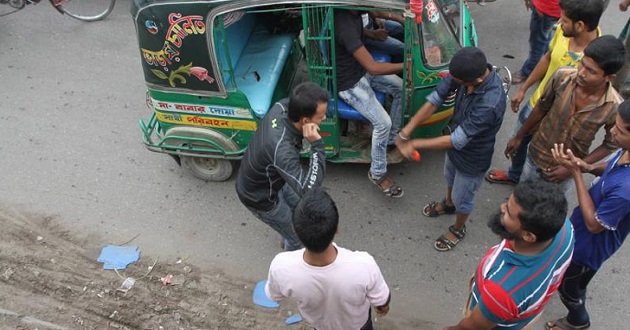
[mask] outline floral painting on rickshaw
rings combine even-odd
[[[187,6],[180,6],[176,12],[166,10],[161,7],[152,8],[141,11],[136,19],[139,26],[145,27],[137,30],[146,81],[152,85],[170,88],[184,88],[188,90],[211,91],[218,91],[207,45],[207,27],[205,21],[205,16],[198,14],[205,11],[197,8],[195,4],[187,4]]]

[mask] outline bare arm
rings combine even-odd
[[[370,74],[375,75],[384,75],[395,74],[403,71],[403,63],[381,63],[374,61],[372,56],[365,47],[366,46],[362,46],[353,52],[353,56]]]
[[[553,156],[560,165],[568,169],[571,173],[575,182],[577,193],[578,201],[584,220],[585,225],[590,232],[596,234],[601,232],[605,229],[596,218],[596,208],[586,186],[582,174],[584,169],[588,170],[592,166],[583,160],[576,157],[569,148],[564,152],[564,144],[554,144],[552,151]],[[607,163],[601,163],[605,165],[597,164],[596,167],[602,167],[602,173]]]
[[[391,292],[388,297],[387,301],[384,305],[378,306],[375,307],[376,311],[378,316],[382,317],[386,315],[389,311],[389,307],[391,299]]]
[[[411,143],[414,149],[448,149],[453,148],[452,140],[450,135],[445,135],[434,138],[424,139],[415,139],[411,141]]]
[[[522,140],[525,135],[533,130],[540,122],[544,118],[546,114],[541,110],[538,104],[532,111],[530,115],[526,121],[513,138],[509,140],[504,151],[504,155],[508,158],[513,156],[520,145]]]
[[[518,112],[521,104],[528,89],[533,85],[538,82],[542,80],[548,70],[551,58],[551,54],[548,50],[541,58],[540,60],[533,70],[522,85],[520,89],[516,92],[512,98],[511,105],[513,112]]]
[[[401,24],[404,24],[404,16],[400,14],[396,13],[388,12],[372,12],[371,11],[370,16],[374,18],[378,18],[390,20],[395,21]]]
[[[584,157],[583,161],[588,164],[592,164],[597,162],[603,159],[612,153],[613,152],[603,144],[594,149],[594,150]]]
[[[415,128],[425,121],[436,111],[438,107],[430,102],[425,102],[423,105],[410,120],[406,126],[402,130],[401,128],[400,134],[405,137],[409,137]]]

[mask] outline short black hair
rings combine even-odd
[[[521,224],[521,228],[532,233],[536,236],[538,242],[544,242],[554,237],[563,226],[566,219],[568,204],[560,185],[540,180],[520,182],[515,188],[513,193],[516,203],[522,208],[518,215]]]
[[[288,106],[288,117],[293,122],[298,122],[300,119],[305,117],[310,118],[315,114],[319,103],[327,103],[330,98],[329,94],[325,89],[314,83],[308,82],[300,84],[293,89],[290,96]]]
[[[623,67],[626,56],[626,50],[622,42],[617,38],[611,35],[605,35],[592,40],[584,50],[584,56],[588,57],[594,60],[600,68],[604,71],[605,75],[609,75],[617,73]]]
[[[575,23],[582,21],[585,25],[588,31],[593,31],[598,27],[600,19],[604,10],[604,0],[560,0],[559,6],[566,16]]]
[[[625,129],[630,130],[630,100],[625,100],[625,101],[621,103],[618,107],[618,113],[619,115],[626,125]]]
[[[327,192],[321,187],[316,187],[308,191],[304,194],[295,208],[293,214],[293,227],[298,237],[307,250],[317,253],[323,252],[331,243],[336,233],[338,225],[339,217],[338,210],[335,203]]]
[[[467,83],[473,82],[484,75],[488,65],[485,54],[478,48],[471,46],[465,47],[457,51],[453,56],[449,64],[449,71],[452,76]]]

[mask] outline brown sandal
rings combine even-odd
[[[368,177],[372,183],[378,186],[387,197],[398,198],[402,197],[405,194],[401,186],[395,183],[396,182],[385,174],[379,177],[373,176],[371,172],[368,172]],[[385,182],[390,182],[389,186],[385,187],[381,184]]]
[[[436,217],[442,214],[453,214],[457,211],[454,205],[450,206],[446,205],[446,199],[444,199],[440,202],[435,201],[431,202],[424,207],[422,211],[423,215],[427,216],[428,217]],[[442,210],[438,211],[437,209],[438,205],[441,205]]]
[[[453,226],[449,226],[449,231],[455,238],[454,240],[449,237],[448,233],[441,235],[434,243],[434,248],[441,252],[449,251],[455,247],[459,242],[465,238],[466,233],[466,229],[465,225],[461,230],[456,230]]]

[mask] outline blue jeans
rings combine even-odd
[[[531,134],[527,134],[522,140],[520,145],[517,149],[515,154],[511,158],[511,164],[508,170],[508,175],[509,179],[515,182],[519,182],[520,180],[527,154],[528,146],[531,141],[533,136]],[[528,100],[525,106],[520,110],[518,118],[515,123],[513,132],[512,137],[516,136],[517,133],[524,124],[528,117],[531,113],[532,109],[530,104]]]
[[[476,191],[479,189],[484,178],[484,174],[483,172],[477,175],[472,175],[464,173],[456,169],[456,168],[447,155],[445,157],[444,174],[449,188],[453,188],[451,193],[454,205],[458,213],[463,214],[471,214],[474,208],[474,199]]]
[[[584,266],[571,262],[565,274],[562,282],[558,290],[562,302],[568,310],[567,321],[571,324],[577,326],[585,325],[590,322],[590,318],[585,306],[586,293],[587,285],[596,273],[596,271]]]
[[[304,247],[294,231],[292,222],[293,216],[293,210],[301,198],[286,184],[278,193],[278,200],[274,208],[268,211],[261,211],[248,207],[249,210],[259,219],[271,227],[282,236],[285,247],[285,251],[290,251],[297,250]]]
[[[538,13],[535,7],[531,6],[530,30],[529,43],[529,54],[520,71],[526,78],[531,73],[543,54],[547,52],[550,39],[552,35],[552,29],[554,25],[558,20],[557,18]]]
[[[392,63],[399,63],[403,62],[404,44],[402,41],[404,37],[404,27],[398,22],[386,20],[381,20],[388,32],[388,37],[384,41],[367,38],[365,38],[364,43],[366,47],[369,51],[380,51],[392,56]]]
[[[521,181],[527,181],[542,180],[547,181],[546,175],[545,175],[544,171],[540,168],[533,162],[529,156],[527,156],[526,159],[521,177]],[[566,196],[569,197],[567,193],[573,186],[573,180],[574,179],[570,178],[558,183]]]
[[[373,127],[372,137],[371,156],[372,160],[370,170],[373,176],[381,177],[387,173],[387,144],[393,144],[400,128],[401,122],[401,113],[402,79],[395,75],[378,75],[374,76],[368,73],[351,88],[338,93],[340,98],[355,109],[363,116],[370,121]],[[388,114],[375,97],[374,90],[393,95],[393,100],[391,106],[390,114]]]

